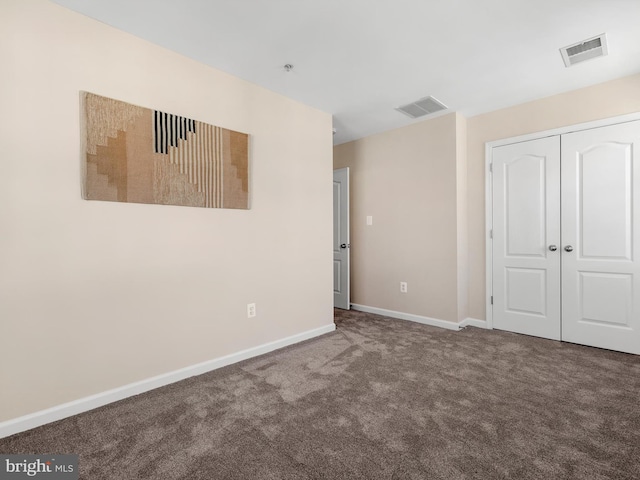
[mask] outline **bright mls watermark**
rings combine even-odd
[[[29,479],[68,480],[78,480],[79,476],[78,467],[78,455],[0,455],[0,480]]]

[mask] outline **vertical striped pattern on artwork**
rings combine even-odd
[[[169,146],[178,147],[180,139],[186,140],[189,132],[195,133],[195,127],[196,121],[187,118],[161,112],[156,110],[154,113],[154,142],[155,152],[165,154],[169,153]]]
[[[156,153],[168,155],[170,164],[178,166],[180,173],[187,176],[190,183],[197,186],[198,191],[204,193],[205,207],[223,207],[223,137],[221,128],[206,124],[182,117],[155,111],[154,116],[154,145]]]

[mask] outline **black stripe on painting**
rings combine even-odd
[[[157,111],[157,115],[158,119],[157,123],[158,127],[158,153],[164,153],[163,144],[163,117],[162,112]]]
[[[178,135],[178,131],[177,116],[173,115],[171,115],[172,119],[172,128],[171,145],[175,147],[176,146],[177,146]]]
[[[162,113],[158,111],[156,111],[157,121],[156,119],[157,137],[157,153],[163,153],[162,148]]]
[[[175,146],[174,141],[174,115],[170,114],[169,115],[169,143],[171,146]]]
[[[155,133],[156,153],[161,153],[159,154],[165,153],[163,143],[164,136],[163,119],[163,113],[156,110],[155,113]]]
[[[158,138],[158,113],[155,109],[154,112],[154,130],[153,128],[154,136],[154,149],[155,153],[159,153],[158,150],[159,145]]]
[[[159,112],[159,137],[160,143],[159,147],[160,153],[165,153],[164,143],[165,139],[164,123],[164,114],[161,112]]]
[[[163,153],[162,142],[162,112],[156,111],[157,113],[157,133],[158,149],[158,153]]]
[[[168,131],[167,126],[167,122],[168,116],[166,113],[161,116],[162,124],[162,150],[163,154],[164,154],[168,153],[167,146],[167,133]]]
[[[163,119],[163,153],[168,153],[168,114],[164,112]]]

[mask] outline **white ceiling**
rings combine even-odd
[[[53,0],[62,5],[184,55],[332,114],[337,132],[333,142],[338,144],[421,120],[412,120],[393,108],[431,94],[453,110],[469,116],[640,72],[640,0]],[[606,31],[610,55],[566,68],[558,49]],[[288,74],[282,67],[289,62],[295,68]]]

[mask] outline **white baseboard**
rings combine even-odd
[[[478,319],[468,317],[468,318],[464,319],[460,324],[461,328],[463,328],[467,326],[471,326],[484,329],[488,329],[487,321]]]
[[[331,324],[282,339],[194,365],[153,377],[103,392],[0,423],[0,438],[5,437],[84,412],[188,378],[198,375],[297,343],[331,332],[335,330],[335,323]]]
[[[488,329],[487,323],[485,320],[481,320],[469,317],[458,323],[456,323],[439,319],[400,312],[369,306],[356,304],[351,304],[351,308],[355,310],[400,319],[411,321],[423,324],[457,331],[468,326],[471,326],[479,328]]]
[[[431,326],[443,328],[450,330],[460,330],[461,326],[459,323],[456,323],[439,319],[412,314],[379,308],[356,304],[351,304],[352,309],[359,311],[381,315],[398,319],[406,320]]]

